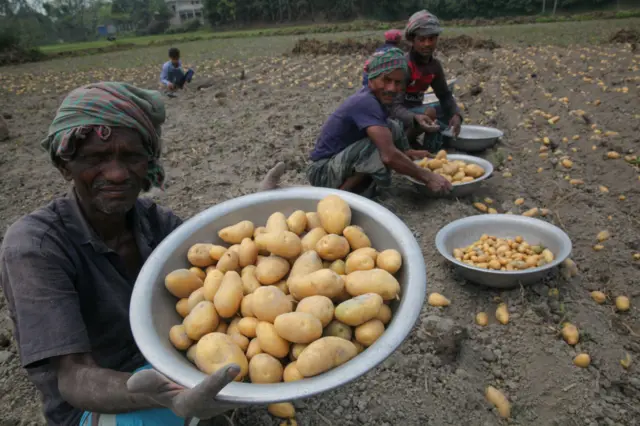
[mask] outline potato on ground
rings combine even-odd
[[[253,314],[258,320],[273,323],[278,316],[287,313],[292,312],[293,308],[291,301],[287,297],[280,289],[274,286],[263,286],[252,293],[251,308]]]
[[[240,244],[243,239],[252,237],[254,232],[255,226],[251,221],[242,221],[232,226],[226,227],[222,229],[218,232],[218,236],[224,241],[230,244]]]
[[[203,244],[199,243],[190,247],[187,254],[188,261],[194,266],[202,268],[205,268],[213,264],[215,261],[209,254],[210,251],[214,244]]]
[[[323,336],[328,337],[326,336],[331,336],[340,338],[351,341],[353,334],[352,328],[347,325],[337,320],[333,320],[328,326],[326,326],[323,332]]]
[[[276,417],[287,419],[293,419],[295,416],[295,409],[292,403],[284,402],[286,403],[276,403],[268,405],[267,409],[270,414]]]
[[[357,296],[368,293],[374,293],[378,294],[385,300],[392,300],[396,298],[400,290],[400,285],[396,279],[388,272],[382,269],[374,269],[367,271],[357,271],[350,274],[345,277],[345,287],[348,293],[353,296]]]
[[[383,300],[381,296],[375,293],[367,293],[353,298],[342,303],[335,308],[335,317],[343,323],[354,327],[359,326],[375,318],[378,314],[383,304]]]
[[[395,274],[402,266],[402,258],[400,253],[396,250],[391,249],[383,251],[378,255],[376,263],[378,268],[385,270],[391,274]]]
[[[259,345],[262,351],[271,355],[277,358],[285,358],[289,351],[290,343],[281,337],[278,334],[273,324],[267,322],[261,321],[256,328],[256,333]]]
[[[322,269],[305,276],[294,277],[289,283],[289,291],[297,300],[301,300],[307,297],[318,295],[325,296],[329,298],[334,298],[342,293],[345,285],[341,276],[329,269]]]
[[[172,344],[179,350],[184,351],[188,349],[193,345],[194,341],[188,337],[184,325],[180,324],[172,327],[169,333],[169,338]]]
[[[301,374],[305,377],[311,377],[325,372],[341,365],[345,363],[357,355],[357,348],[350,341],[336,337],[328,336],[319,339],[310,344],[303,350],[298,359],[296,365]]]
[[[259,384],[277,383],[282,381],[283,375],[283,367],[279,360],[270,355],[265,353],[263,353],[254,355],[249,363],[249,376],[252,383]]]
[[[343,232],[344,237],[348,240],[351,250],[355,250],[367,247],[371,247],[371,242],[369,238],[361,227],[352,225],[345,228]]]
[[[259,261],[255,273],[256,277],[261,284],[266,285],[270,285],[275,284],[282,280],[289,272],[291,265],[286,259],[276,256],[270,256]]]
[[[334,303],[326,296],[317,295],[304,298],[298,304],[296,308],[296,312],[305,312],[313,315],[320,320],[322,327],[326,327],[330,323],[334,316]]]
[[[334,261],[346,257],[350,250],[349,244],[346,238],[335,234],[330,234],[321,238],[316,245],[315,249],[322,259],[329,261]]]
[[[303,312],[292,312],[280,315],[275,319],[274,326],[279,336],[292,343],[309,343],[321,337],[323,329],[320,320],[311,314]]]
[[[350,207],[343,199],[336,195],[329,195],[320,201],[317,206],[317,213],[323,228],[329,233],[332,234],[342,235],[345,228],[350,225],[352,215]]]
[[[304,379],[304,377],[298,370],[296,365],[296,361],[293,361],[286,366],[283,373],[283,382],[289,382],[296,381]]]
[[[197,344],[195,355],[196,366],[203,372],[210,375],[230,364],[237,364],[240,368],[240,373],[236,376],[235,381],[241,381],[248,373],[249,368],[247,358],[240,348],[233,341],[231,337],[225,334],[213,332],[203,336]]]
[[[215,308],[219,315],[224,318],[230,318],[236,315],[240,307],[243,296],[243,283],[239,274],[234,271],[230,271],[225,274],[219,289],[214,296],[214,302]]]
[[[169,273],[165,278],[165,286],[171,294],[178,298],[188,298],[192,292],[203,286],[203,281],[194,273],[187,269],[179,269]]]
[[[355,328],[355,337],[357,341],[366,347],[371,346],[384,332],[384,325],[379,319],[373,319]]]
[[[202,301],[195,306],[190,312],[188,316],[184,319],[183,324],[187,335],[193,340],[199,340],[202,336],[215,331],[219,324],[219,317],[214,306],[214,304],[208,301]]]

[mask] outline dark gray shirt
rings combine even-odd
[[[20,219],[7,230],[0,252],[0,282],[8,302],[22,364],[26,369],[31,380],[42,394],[45,413],[49,425],[78,425],[82,412],[65,402],[58,391],[57,379],[48,360],[53,357],[76,353],[90,352],[98,365],[104,368],[130,372],[146,363],[135,344],[129,324],[129,303],[135,279],[129,279],[123,260],[100,240],[82,213],[73,189],[67,196],[56,199],[46,206]],[[128,216],[143,261],[147,259],[155,247],[183,222],[171,212],[147,199],[139,199]]]

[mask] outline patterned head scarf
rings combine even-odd
[[[393,29],[385,32],[384,37],[385,37],[385,41],[389,43],[399,43],[402,39],[402,34],[401,30]]]
[[[396,69],[402,69],[406,74],[408,70],[408,64],[404,52],[400,49],[396,48],[392,48],[386,51],[377,52],[368,59],[365,65],[365,71],[368,75],[368,79],[372,80],[384,74],[392,71]]]
[[[161,139],[161,126],[165,120],[165,109],[161,94],[157,91],[145,90],[125,83],[113,82],[101,82],[80,87],[69,93],[60,106],[50,128],[47,136],[40,145],[51,155],[51,160],[55,163],[59,160],[70,161],[77,150],[77,144],[93,131],[103,140],[108,140],[112,127],[123,127],[133,129],[141,134],[149,157],[146,191],[152,186],[162,188],[165,176],[160,160],[162,148]]]
[[[422,36],[439,35],[443,30],[439,20],[436,16],[425,10],[423,10],[413,14],[409,19],[405,32],[405,38],[411,42],[416,36]]]

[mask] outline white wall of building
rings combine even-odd
[[[174,14],[169,23],[173,26],[178,26],[187,21],[198,19],[204,23],[204,20],[202,0],[166,0],[169,10]]]

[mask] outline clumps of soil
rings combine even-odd
[[[610,38],[609,42],[614,43],[640,43],[640,34],[638,31],[631,29],[623,29],[618,31]]]
[[[26,49],[18,46],[14,46],[0,51],[0,66],[11,65],[26,63],[30,62],[34,62],[42,60],[45,56],[40,50],[36,49]]]
[[[492,50],[500,47],[500,45],[491,39],[475,39],[466,35],[459,35],[461,36],[440,39],[438,43],[438,49],[445,50],[472,50],[470,49],[478,50],[483,49]]]

